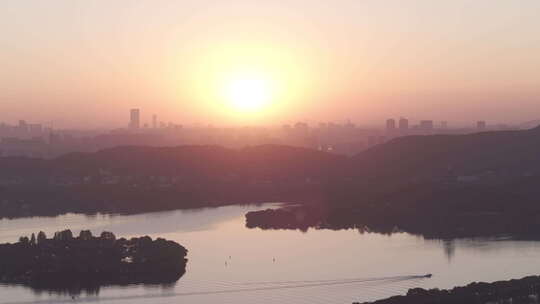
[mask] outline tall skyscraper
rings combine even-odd
[[[152,128],[156,129],[157,127],[157,115],[154,114],[152,117]]]
[[[386,130],[389,131],[394,131],[396,128],[396,123],[395,119],[387,119],[386,122]]]
[[[403,118],[403,117],[399,119],[399,127],[400,131],[405,131],[409,129],[409,120],[405,118]]]
[[[476,127],[478,128],[476,129],[481,131],[486,129],[486,125],[487,125],[485,121],[477,121]]]
[[[129,128],[135,130],[140,128],[140,110],[138,109],[131,109],[130,112],[130,119]]]

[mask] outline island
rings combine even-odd
[[[252,229],[257,228],[265,230],[299,230],[304,232],[311,228],[316,230],[325,229],[332,230],[355,229],[361,233],[370,232],[383,234],[404,233],[421,236],[426,239],[442,239],[449,240],[463,238],[479,238],[508,237],[521,240],[537,240],[540,236],[540,216],[534,212],[518,214],[509,212],[505,213],[483,213],[453,214],[449,212],[446,217],[435,209],[427,210],[423,209],[407,211],[401,210],[394,210],[384,205],[374,205],[359,209],[354,207],[344,208],[333,206],[298,205],[284,204],[281,208],[252,211],[245,214],[246,227]]]
[[[0,244],[0,283],[11,284],[19,284],[40,290],[71,290],[75,287],[86,290],[96,290],[99,286],[137,284],[170,284],[176,282],[185,272],[187,261],[187,250],[178,243],[160,238],[153,240],[148,236],[127,239],[123,238],[117,239],[113,233],[104,231],[98,236],[93,236],[90,230],[82,230],[77,238],[70,230],[56,232],[52,238],[48,238],[44,232],[40,232],[29,237],[21,237],[17,243]]]

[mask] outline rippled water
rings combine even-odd
[[[390,235],[362,234],[355,230],[332,231],[311,229],[306,233],[298,231],[246,229],[244,216],[246,212],[269,206],[233,206],[210,209],[166,212],[124,216],[97,215],[92,217],[72,214],[57,217],[0,220],[0,242],[15,242],[19,236],[42,230],[50,235],[55,231],[68,228],[77,233],[81,229],[91,229],[96,235],[105,229],[123,237],[147,235],[175,240],[189,249],[187,273],[173,286],[150,286],[102,287],[98,294],[82,294],[76,297],[45,292],[38,293],[24,286],[0,286],[0,303],[72,303],[77,302],[122,303],[346,303],[371,300],[404,293],[411,287],[434,287],[447,288],[476,281],[491,281],[521,277],[540,273],[540,243],[535,241],[519,241],[508,239],[459,240],[454,241],[426,240],[421,237],[402,233]],[[427,279],[414,276],[432,273],[434,277]]]

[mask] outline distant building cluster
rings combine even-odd
[[[141,128],[141,110],[137,108],[130,110],[130,119],[128,125],[128,130],[137,132],[141,129],[149,129],[149,124],[144,122]],[[158,123],[158,117],[154,114],[152,116],[151,129],[155,129],[173,128],[178,129],[183,127],[179,124],[175,124],[171,122],[166,123],[162,121]]]
[[[24,120],[19,120],[16,125],[11,125],[4,123],[0,123],[0,155],[6,156],[13,155],[21,155],[35,157],[43,157],[45,153],[44,148],[49,142],[49,134],[51,133],[52,127],[43,125],[39,123],[29,123]]]
[[[469,128],[451,128],[448,121],[421,120],[414,124],[404,117],[387,119],[383,127],[360,127],[349,121],[341,123],[331,122],[322,122],[312,126],[306,122],[297,122],[293,124],[286,124],[281,127],[240,127],[236,128],[207,126],[187,127],[171,122],[160,121],[156,114],[146,116],[146,123],[141,108],[129,109],[127,128],[104,131],[59,130],[53,129],[52,124],[29,123],[23,119],[12,125],[4,123],[0,124],[0,156],[17,156],[49,158],[72,152],[94,152],[102,149],[125,145],[168,146],[187,145],[218,145],[231,148],[269,144],[277,144],[303,147],[342,154],[352,155],[374,146],[401,136],[414,135],[447,134],[460,134],[493,130],[512,129],[512,127],[501,125],[490,126],[484,121],[478,121]]]
[[[401,117],[399,120],[399,127],[396,127],[396,120],[392,118],[386,120],[386,131],[389,133],[393,133],[397,132],[397,131],[403,135],[414,134],[429,134],[433,132],[439,133],[444,132],[448,130],[448,121],[440,121],[439,128],[436,128],[435,124],[433,120],[423,120],[419,121],[418,125],[414,125],[409,128],[409,120],[405,118]],[[484,121],[477,121],[474,129],[458,129],[463,133],[474,131],[482,131],[487,130],[487,123]],[[500,125],[495,129],[505,129],[509,127]]]

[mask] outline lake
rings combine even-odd
[[[50,237],[56,230],[71,229],[76,235],[82,229],[90,229],[96,235],[104,230],[113,232],[119,237],[126,237],[146,235],[174,240],[189,249],[187,272],[174,286],[146,286],[142,285],[102,287],[98,294],[82,294],[73,299],[70,295],[47,292],[37,292],[24,286],[0,285],[0,303],[93,303],[252,303],[349,303],[367,301],[405,293],[409,287],[448,288],[476,281],[494,281],[540,274],[540,242],[515,240],[508,238],[441,240],[427,240],[422,237],[403,233],[388,235],[360,232],[352,229],[339,231],[310,229],[306,232],[291,230],[266,230],[245,228],[245,212],[278,206],[276,203],[256,206],[230,206],[208,209],[170,211],[135,215],[102,215],[90,216],[71,214],[54,217],[42,217],[0,220],[0,242],[16,242],[18,237],[42,230]],[[420,278],[426,273],[433,273],[433,278]]]

